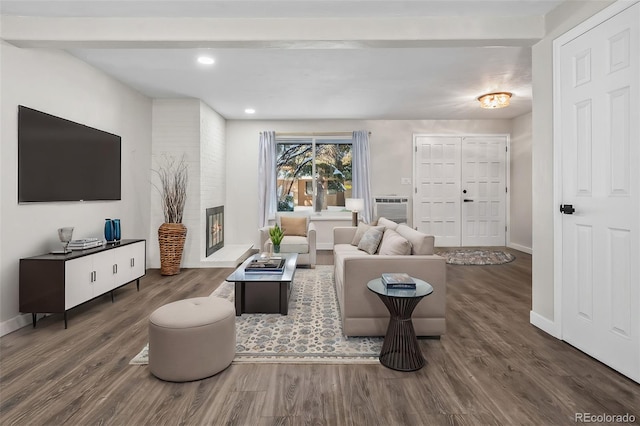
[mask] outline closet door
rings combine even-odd
[[[461,246],[461,225],[460,221],[461,195],[461,137],[420,136],[416,135],[414,139],[415,147],[415,180],[416,184],[414,202],[414,226],[419,230],[435,237],[435,246]]]
[[[560,178],[562,211],[558,205],[555,213],[560,216],[560,231],[555,233],[556,242],[561,246],[561,262],[557,263],[561,278],[561,311],[562,339],[634,380],[640,382],[640,179],[639,117],[640,111],[640,2],[627,9],[611,16],[594,27],[587,29],[585,24],[576,29],[578,36],[571,34],[556,42],[558,83],[556,95],[560,105],[554,118],[559,124],[555,142],[561,150]]]

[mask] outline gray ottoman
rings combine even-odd
[[[162,380],[177,382],[191,381],[209,377],[223,370],[230,365],[235,355],[236,338],[235,331],[235,308],[232,302],[216,297],[199,297],[172,302],[157,309],[149,317],[149,365],[151,373]]]

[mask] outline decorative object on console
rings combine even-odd
[[[165,157],[163,162],[155,172],[160,180],[160,188],[154,184],[160,193],[165,222],[158,228],[158,235],[161,267],[160,271],[162,275],[174,275],[179,273],[181,260],[187,233],[187,229],[182,223],[184,209],[186,201],[188,177],[188,165],[184,156],[180,160],[170,157]]]
[[[271,241],[273,245],[273,248],[275,253],[279,253],[280,251],[280,244],[284,236],[284,234],[282,230],[277,223],[273,227],[269,229],[269,233]]]
[[[345,206],[346,210],[352,211],[352,226],[358,226],[359,219],[358,215],[360,211],[364,210],[364,199],[360,198],[346,198],[345,202]]]
[[[104,232],[105,240],[109,243],[114,241],[115,239],[114,235],[115,233],[114,227],[114,223],[112,219],[107,218],[106,220],[105,218]]]
[[[101,239],[93,237],[88,238],[73,240],[69,243],[68,248],[73,251],[78,250],[84,250],[99,247],[105,244],[105,241]]]
[[[64,227],[58,229],[58,233],[59,239],[63,246],[63,251],[52,251],[55,253],[65,254],[71,252],[68,249],[69,242],[71,241],[74,227]]]
[[[121,230],[120,219],[113,219],[114,233],[114,239],[117,243],[118,242],[121,240]]]

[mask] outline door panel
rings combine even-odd
[[[461,137],[435,137],[419,136],[415,138],[416,153],[415,166],[417,191],[414,203],[414,224],[420,230],[435,237],[435,245],[440,246],[459,246],[461,241],[460,224],[460,154]]]
[[[639,239],[640,217],[640,151],[638,142],[640,135],[638,123],[640,91],[638,53],[640,49],[640,3],[635,5],[560,46],[560,142],[562,149],[562,203],[574,205],[575,213],[562,215],[562,333],[563,339],[604,363],[636,380],[640,380],[640,245]]]
[[[505,137],[496,137],[463,137],[462,144],[462,168],[463,172],[462,191],[462,246],[502,246],[506,245],[505,236],[505,169],[506,141]]]

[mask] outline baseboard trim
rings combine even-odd
[[[32,324],[32,319],[31,314],[22,314],[1,323],[0,324],[0,336],[4,336],[17,330],[27,325]]]
[[[512,243],[510,243],[506,246],[508,247],[528,254],[532,254],[532,248],[520,245],[521,244]]]
[[[559,327],[557,323],[546,318],[538,314],[533,311],[530,311],[530,323],[548,334],[558,339],[561,339],[561,333]]]

